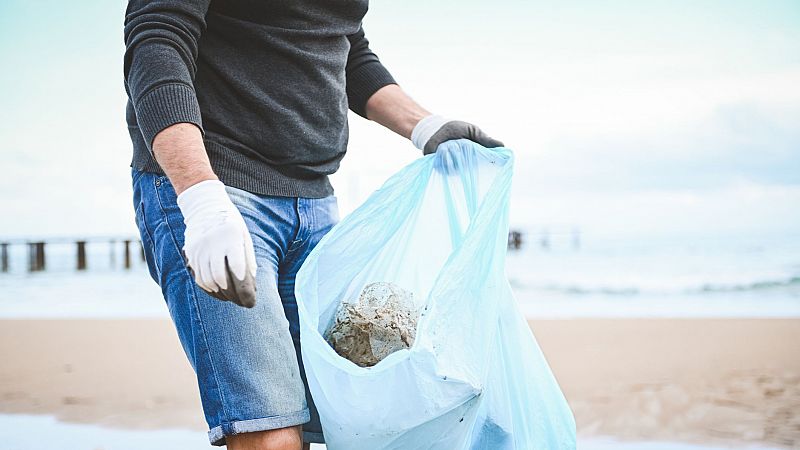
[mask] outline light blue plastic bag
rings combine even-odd
[[[504,271],[508,226],[508,215],[513,159],[510,149],[487,149],[467,140],[445,142],[435,154],[421,158],[394,175],[360,207],[347,216],[322,239],[299,271],[296,286],[300,318],[302,353],[310,389],[320,414],[328,450],[488,449],[493,450],[575,449],[575,419],[526,322],[517,307]],[[412,292],[422,311],[413,347],[395,352],[372,368],[362,368],[339,356],[323,338],[341,301],[356,298],[366,283],[392,282]]]

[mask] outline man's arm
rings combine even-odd
[[[503,146],[503,143],[486,135],[480,128],[467,122],[452,120],[430,113],[412,99],[398,85],[387,85],[374,93],[367,102],[365,109],[368,118],[411,140],[414,145],[426,154],[434,153],[440,144],[446,141],[460,139],[468,139],[489,148]]]
[[[210,0],[185,1],[169,0],[160,1],[130,0],[126,12],[124,33],[126,48],[124,60],[125,86],[136,114],[137,123],[146,144],[172,183],[178,196],[177,201],[186,225],[183,250],[189,267],[197,284],[215,297],[249,307],[255,305],[255,288],[256,260],[251,236],[239,211],[228,196],[224,186],[213,172],[203,143],[201,114],[193,83],[195,77],[200,38],[205,28],[205,19]]]
[[[203,141],[202,134],[199,128],[193,124],[187,123],[178,123],[169,126],[155,136],[152,146],[154,156],[170,180],[177,194],[181,194],[190,187],[202,181],[211,180],[218,180],[212,169]]]
[[[486,147],[497,147],[503,144],[485,134],[476,126],[466,122],[450,120],[431,113],[417,103],[398,86],[389,72],[370,48],[362,27],[355,34],[348,36],[351,46],[346,68],[347,84],[347,92],[350,109],[362,116],[378,123],[400,135],[409,139],[425,154],[434,153],[441,143],[449,140],[467,138]]]
[[[409,96],[397,84],[391,84],[383,87],[374,93],[366,103],[366,118],[376,122],[410,140],[413,129],[423,118],[432,115]]]
[[[346,86],[349,108],[357,114],[363,117],[376,122],[405,137],[410,139],[412,129],[422,118],[431,114],[403,92],[387,69],[383,66],[378,57],[371,49],[363,28],[361,26],[357,32],[347,37],[350,43],[350,49],[346,66]]]
[[[362,26],[356,33],[347,36],[350,43],[350,48],[345,70],[346,78],[346,91],[349,108],[357,114],[363,117],[367,118],[366,107],[367,101],[380,89],[385,86],[395,84],[393,77],[382,64],[375,53],[370,48]]]
[[[205,28],[205,18],[209,5],[209,0],[185,2],[151,2],[139,0],[130,0],[126,12],[124,33],[126,48],[124,63],[125,85],[137,116],[137,122],[147,145],[179,194],[194,184],[206,180],[215,180],[202,140],[202,121],[193,83],[198,53],[198,42]]]

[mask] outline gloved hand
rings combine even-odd
[[[438,115],[430,115],[420,120],[412,131],[411,138],[412,142],[418,149],[422,150],[425,155],[436,152],[439,145],[445,141],[465,138],[484,146],[488,148],[503,146],[503,143],[488,136],[476,126],[467,122],[451,120]]]
[[[185,228],[185,243],[183,249],[187,264],[197,284],[204,290],[216,298],[249,308],[254,306],[256,301],[255,275],[257,267],[252,239],[241,214],[229,197],[222,182],[215,180],[206,180],[191,186],[178,196],[177,203],[184,217]]]

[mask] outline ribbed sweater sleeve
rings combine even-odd
[[[205,18],[210,0],[183,1],[167,0],[158,1],[130,0],[126,12],[124,31],[125,46],[124,67],[125,85],[134,108],[138,125],[148,148],[152,151],[152,142],[157,133],[171,125],[182,122],[195,124],[202,130],[201,114],[193,84],[198,53],[198,43],[205,26]]]
[[[397,83],[392,76],[379,60],[377,56],[369,47],[369,42],[362,27],[355,33],[347,37],[351,44],[346,67],[346,90],[350,109],[361,116],[366,118],[366,104],[369,98],[379,89],[384,86]]]

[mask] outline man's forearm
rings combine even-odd
[[[422,118],[431,114],[412,99],[397,84],[391,84],[383,87],[374,93],[367,102],[366,107],[367,118],[380,124],[400,135],[410,139],[413,128]]]
[[[152,147],[155,158],[170,180],[177,194],[181,193],[188,188],[202,181],[218,179],[211,167],[204,145],[201,132],[197,126],[187,123],[178,123],[164,129],[155,136]]]

